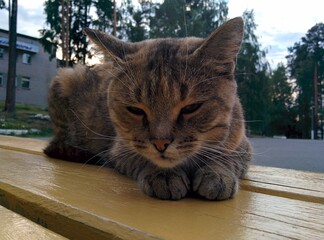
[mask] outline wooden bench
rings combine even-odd
[[[235,239],[324,239],[324,174],[305,172],[283,169],[253,166],[246,178],[241,184],[241,190],[235,198],[227,201],[214,202],[188,198],[178,201],[164,201],[151,198],[143,194],[134,181],[115,172],[111,169],[56,160],[46,157],[41,151],[47,145],[47,141],[4,136],[0,136],[0,206],[0,239],[79,239],[127,239],[131,240],[160,239]]]

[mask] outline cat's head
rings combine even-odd
[[[241,18],[236,18],[229,21],[213,32],[206,39],[194,38],[173,39],[169,38],[149,40],[136,43],[124,42],[118,39],[98,31],[88,29],[84,31],[114,65],[114,69],[106,69],[114,76],[108,91],[108,104],[110,115],[115,126],[118,137],[123,139],[128,148],[125,152],[131,150],[145,157],[160,167],[173,167],[184,162],[188,158],[216,143],[220,143],[226,139],[230,132],[232,113],[236,98],[236,83],[234,79],[234,70],[236,58],[241,44],[243,32],[243,22]]]

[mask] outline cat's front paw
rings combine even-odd
[[[152,173],[144,174],[138,178],[141,189],[147,194],[147,195],[161,199],[177,200],[185,197],[190,187],[190,182],[186,174],[182,171],[157,171]]]
[[[211,200],[224,200],[233,197],[238,190],[239,181],[237,177],[231,172],[224,169],[212,169],[206,166],[198,170],[195,175],[193,182],[193,191],[205,198]]]

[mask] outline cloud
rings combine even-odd
[[[241,15],[246,10],[254,10],[255,17],[255,21],[258,27],[255,33],[259,38],[259,42],[264,48],[268,49],[267,57],[273,67],[279,62],[286,62],[285,56],[288,54],[287,48],[293,46],[295,42],[299,42],[301,38],[306,34],[309,29],[317,23],[324,22],[324,13],[323,15],[324,4],[324,0],[307,0],[307,2],[303,1],[289,0],[274,0],[270,1],[250,0],[228,0],[229,12],[229,16],[233,17]]]
[[[23,34],[24,34],[35,37],[40,37],[38,30],[42,28],[44,24],[45,20],[45,17],[43,7],[44,1],[42,0],[35,0],[32,4],[28,1],[19,1],[18,3],[18,7],[17,12],[18,10],[17,25],[17,32]],[[0,28],[8,30],[8,11],[4,10],[0,10],[0,17],[1,21],[0,24]]]
[[[274,0],[270,1],[250,0],[228,0],[229,16],[231,18],[242,15],[245,10],[254,10],[255,16],[255,21],[258,26],[255,34],[259,37],[259,41],[264,48],[268,49],[267,57],[271,64],[274,65],[279,62],[286,62],[285,56],[288,55],[287,48],[293,46],[295,42],[300,41],[301,37],[305,35],[309,29],[317,23],[324,22],[324,13],[323,15],[324,4],[324,0],[309,0],[305,1],[287,0]],[[38,30],[43,28],[45,22],[44,5],[45,0],[35,0],[31,1],[18,1],[18,32],[35,37],[39,37]],[[0,10],[0,28],[4,29],[8,29],[8,14],[6,10]]]
[[[17,28],[20,33],[36,37],[40,37],[40,35],[38,31],[39,30],[44,27],[43,26],[45,21],[45,16],[41,10],[39,9],[27,7],[24,5],[20,6],[19,7],[18,21]]]

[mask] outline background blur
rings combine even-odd
[[[10,31],[9,19],[13,14],[13,5],[18,0],[0,0],[0,107],[5,109],[9,87],[16,93],[14,99],[16,106],[14,115],[1,112],[0,123],[0,133],[8,134],[8,129],[25,129],[31,135],[44,133],[46,136],[51,134],[49,120],[46,116],[47,96],[47,89],[50,81],[60,67],[71,66],[77,63],[94,64],[99,61],[90,48],[88,40],[81,31],[86,27],[98,29],[128,41],[139,41],[150,38],[169,37],[185,37],[190,36],[205,37],[228,19],[241,15],[245,22],[245,34],[241,50],[237,60],[236,77],[240,97],[244,108],[248,135],[257,139],[261,136],[272,137],[276,139],[324,139],[324,14],[323,16],[324,2],[319,0],[299,1],[282,1],[230,0],[226,1],[212,0],[167,0],[163,1],[107,0],[53,0],[19,1],[17,5],[17,19],[15,64],[16,68],[13,85],[8,84],[10,78],[9,67]],[[321,161],[321,157],[317,154],[317,158]],[[31,134],[29,129],[35,129]]]

